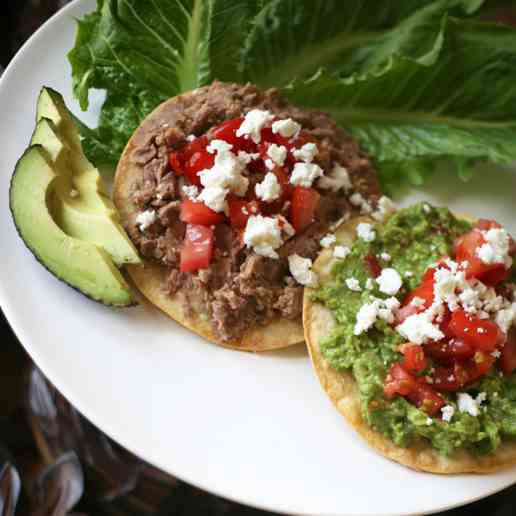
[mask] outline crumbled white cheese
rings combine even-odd
[[[309,163],[295,163],[290,179],[290,183],[294,185],[308,188],[312,186],[314,180],[323,175],[323,171],[317,164]]]
[[[258,198],[266,202],[270,202],[275,200],[279,198],[281,194],[281,187],[275,174],[268,172],[261,183],[256,184],[255,189],[256,194]]]
[[[280,120],[273,122],[272,127],[272,132],[286,138],[290,138],[297,135],[301,129],[301,125],[296,122],[290,118]]]
[[[136,218],[136,224],[138,225],[141,232],[145,231],[149,227],[155,222],[157,218],[155,210],[146,210],[146,211],[139,213]]]
[[[490,353],[492,357],[496,358],[496,359],[500,357],[501,356],[501,352],[498,350],[494,350],[494,351]]]
[[[183,185],[182,187],[182,191],[185,196],[191,200],[197,200],[197,197],[199,193],[199,188],[195,185]]]
[[[268,158],[264,160],[264,163],[267,169],[272,171],[273,169],[274,171],[275,165],[271,158]]]
[[[504,264],[508,269],[512,264],[512,260],[509,254],[510,238],[506,230],[502,228],[494,228],[487,231],[483,231],[482,234],[486,242],[477,249],[477,255],[484,264],[495,264],[499,263]]]
[[[387,299],[374,298],[370,303],[363,304],[356,316],[356,322],[354,328],[354,335],[360,335],[370,329],[374,325],[378,318],[381,318],[391,325],[394,321],[394,311],[398,309],[401,303],[396,298],[392,297]]]
[[[217,186],[213,186],[211,187],[205,187],[197,197],[196,200],[203,203],[212,210],[216,212],[226,212],[228,208],[227,206],[226,197],[230,190]]]
[[[283,233],[289,238],[295,235],[296,231],[293,227],[283,215],[277,215],[278,220]]]
[[[383,252],[380,254],[380,258],[384,261],[389,262],[391,259],[391,255],[385,252]]]
[[[450,422],[455,412],[455,408],[450,405],[446,405],[441,408],[442,418],[442,420],[446,422]]]
[[[485,399],[485,392],[483,397],[479,395],[483,393],[480,393],[476,400],[467,393],[461,392],[457,394],[457,403],[459,411],[467,413],[475,417],[479,415],[480,411],[479,412],[480,405]]]
[[[372,290],[374,287],[374,282],[372,278],[367,278],[365,285],[365,288],[368,290]]]
[[[79,195],[79,191],[75,189],[71,189],[69,193],[70,197],[73,198],[77,198]]]
[[[516,321],[516,303],[513,302],[505,308],[498,311],[495,316],[495,322],[506,335]]]
[[[404,274],[404,276],[408,278],[413,277],[413,275],[414,275],[412,271],[406,271]]]
[[[264,217],[260,215],[249,216],[243,236],[244,242],[248,248],[252,248],[259,255],[278,259],[278,255],[275,250],[282,245],[282,241],[281,230],[278,218],[272,217]]]
[[[267,154],[271,159],[274,163],[280,166],[283,166],[287,155],[287,148],[283,146],[280,146],[276,144],[271,144],[267,150]]]
[[[308,258],[304,258],[296,254],[293,254],[288,257],[290,271],[295,280],[302,285],[307,286],[315,286],[317,283],[317,277],[316,273],[311,270],[312,266],[312,261]]]
[[[305,144],[299,149],[295,149],[291,152],[296,159],[310,164],[318,153],[318,149],[316,144],[311,142]]]
[[[334,244],[336,242],[336,238],[334,234],[327,234],[320,240],[320,244],[323,248],[327,248]]]
[[[372,225],[368,223],[359,223],[356,228],[357,236],[366,242],[373,242],[376,237],[376,233],[373,229]]]
[[[382,270],[380,275],[376,280],[379,286],[379,290],[383,293],[389,295],[393,295],[397,294],[401,287],[403,283],[402,278],[396,270],[392,268],[386,268]]]
[[[444,335],[439,328],[439,326],[434,324],[433,321],[435,315],[431,308],[421,313],[412,315],[406,318],[401,324],[396,327],[396,331],[409,341],[415,344],[423,344],[431,340],[440,340],[444,338]]]
[[[257,144],[261,142],[261,130],[270,122],[275,118],[269,111],[254,109],[247,113],[241,125],[236,132],[236,137],[241,137],[247,135]]]
[[[343,259],[347,257],[351,251],[352,250],[348,247],[339,245],[334,248],[333,252],[333,256],[336,258]]]
[[[248,165],[250,162],[260,158],[260,154],[258,153],[248,153],[244,151],[238,151],[237,157],[244,165]]]
[[[332,170],[329,174],[324,176],[319,179],[318,183],[318,187],[322,189],[329,189],[335,192],[343,189],[347,192],[352,188],[352,184],[350,179],[349,174],[347,169],[338,164],[335,164]]]
[[[224,153],[230,151],[233,147],[233,145],[226,142],[226,141],[218,139],[213,139],[206,148],[207,151],[212,154],[219,153]]]
[[[377,210],[372,215],[373,218],[379,221],[382,221],[390,215],[396,211],[397,207],[395,203],[387,196],[382,196],[378,202],[378,206]]]
[[[197,137],[193,134],[191,134],[186,137],[186,139],[189,143],[190,142],[194,141],[196,138]]]
[[[214,140],[210,143],[215,144],[212,149],[217,151],[212,168],[201,171],[198,175],[200,181],[204,188],[197,199],[203,202],[213,210],[218,212],[227,211],[227,205],[225,198],[228,193],[232,192],[240,196],[245,195],[249,184],[249,179],[243,173],[245,169],[245,164],[234,154],[230,151],[230,146],[221,140]]]
[[[425,420],[427,421],[425,422],[427,426],[431,426],[433,423],[433,419],[429,417]]]
[[[352,277],[346,279],[345,282],[348,288],[353,291],[358,292],[362,291],[359,281],[356,278]]]
[[[356,322],[354,328],[354,335],[358,336],[370,329],[375,323],[378,317],[380,304],[379,300],[373,300],[373,302],[362,305],[356,316]]]
[[[428,214],[431,212],[431,208],[430,205],[429,205],[425,203],[424,205],[423,203],[423,211]]]
[[[372,212],[372,208],[370,203],[366,200],[364,198],[359,192],[356,192],[350,196],[349,200],[352,205],[360,208],[362,214],[368,214]]]

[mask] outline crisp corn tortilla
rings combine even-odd
[[[331,312],[321,304],[312,302],[310,298],[311,289],[305,289],[303,315],[306,340],[313,365],[322,387],[337,409],[368,444],[387,458],[414,469],[440,474],[477,473],[487,473],[516,464],[516,442],[503,442],[493,454],[480,457],[462,450],[449,457],[442,456],[426,441],[422,439],[406,448],[400,447],[385,436],[369,427],[362,417],[358,387],[351,372],[341,373],[330,367],[321,352],[320,344],[330,332],[335,323]],[[329,279],[332,267],[336,259],[332,256],[333,248],[323,250],[314,264],[314,269],[323,283]],[[347,223],[336,232],[337,241],[335,245],[352,245],[356,232],[356,226],[361,222],[375,222],[372,220],[361,218]]]
[[[172,296],[163,291],[161,287],[167,268],[144,259],[143,265],[135,266],[131,265],[126,268],[135,285],[148,300],[177,322],[199,335],[212,342],[230,348],[256,352],[282,348],[304,341],[302,323],[279,318],[264,326],[251,327],[239,340],[223,341],[217,338],[212,330],[208,314],[200,299],[193,299],[189,292],[190,300],[196,308],[193,317],[188,317],[183,308],[182,299],[186,292],[179,292]],[[119,162],[116,173],[113,192],[115,204],[125,225],[133,218],[138,210],[131,200],[131,195],[141,175],[141,168],[130,159],[134,150],[142,143],[150,132],[155,132],[165,123],[174,128],[174,109],[171,108],[193,93],[187,93],[171,99],[162,104],[146,118],[130,139]]]

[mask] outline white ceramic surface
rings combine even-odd
[[[516,481],[516,469],[487,476],[466,475],[443,477],[413,472],[382,458],[368,448],[335,411],[313,375],[307,355],[302,345],[282,352],[255,355],[229,351],[207,343],[183,329],[148,306],[116,311],[89,301],[55,279],[34,260],[17,236],[8,211],[8,186],[15,163],[27,145],[34,125],[35,103],[40,86],[48,85],[62,92],[74,112],[81,114],[71,92],[70,70],[65,55],[74,42],[74,18],[94,8],[94,0],[77,0],[47,23],[25,46],[4,74],[0,84],[0,244],[2,253],[0,272],[0,304],[23,345],[53,383],[86,417],[127,448],[159,467],[206,490],[248,504],[280,512],[317,515],[395,515],[428,513],[469,502],[497,491]],[[515,210],[516,174],[485,169],[467,186],[443,172],[432,181],[426,194],[412,191],[411,198],[424,197],[473,214],[495,217],[516,232]],[[96,121],[101,94],[88,113],[80,115],[88,124]]]

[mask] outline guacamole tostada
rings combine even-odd
[[[512,237],[497,222],[489,220],[470,221],[454,216],[449,210],[422,203],[396,212],[381,224],[367,218],[353,221],[337,231],[335,244],[322,252],[313,268],[319,284],[305,293],[304,313],[305,333],[313,362],[323,387],[338,409],[368,442],[385,456],[413,468],[439,473],[486,472],[516,463],[516,312],[513,257],[516,249]]]
[[[115,180],[114,199],[128,233],[145,260],[144,267],[128,267],[129,273],[138,287],[148,299],[177,321],[214,342],[239,349],[260,350],[283,347],[303,340],[302,315],[303,287],[310,282],[310,266],[325,242],[324,237],[343,220],[364,213],[378,215],[390,209],[388,198],[381,198],[375,170],[355,140],[341,130],[327,114],[298,108],[288,103],[275,90],[261,91],[254,86],[216,83],[174,98],[161,105],[147,118],[131,138],[119,163]]]

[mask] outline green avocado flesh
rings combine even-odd
[[[92,243],[68,236],[56,223],[52,215],[53,207],[61,202],[57,195],[56,183],[59,177],[48,162],[44,149],[37,144],[27,150],[18,162],[12,179],[10,193],[10,205],[16,226],[22,239],[41,263],[58,278],[95,300],[114,306],[126,306],[133,303],[130,289],[109,255],[103,248]]]
[[[502,376],[495,367],[480,381],[462,390],[474,396],[484,391],[488,397],[478,418],[457,410],[456,395],[443,393],[447,403],[455,408],[455,414],[449,423],[435,417],[430,421],[427,414],[398,395],[389,401],[383,394],[384,380],[391,365],[403,358],[396,348],[405,341],[392,327],[380,319],[369,331],[358,336],[353,333],[357,313],[363,304],[370,301],[371,296],[386,298],[375,285],[372,290],[352,291],[344,284],[347,278],[356,277],[362,286],[370,276],[364,265],[364,258],[369,255],[378,256],[384,252],[392,257],[388,263],[379,259],[381,266],[395,268],[404,278],[404,285],[396,297],[401,301],[408,292],[418,286],[425,270],[443,256],[453,256],[453,241],[471,228],[470,224],[457,219],[446,208],[434,208],[425,203],[398,211],[384,223],[375,225],[376,237],[372,243],[357,238],[348,256],[334,265],[330,281],[318,288],[313,295],[313,300],[322,303],[332,311],[337,326],[321,344],[322,355],[336,371],[351,371],[359,388],[363,417],[373,429],[387,436],[399,446],[408,446],[418,438],[426,438],[434,448],[444,455],[449,455],[461,447],[478,454],[493,453],[503,439],[516,438],[516,376]]]
[[[55,183],[55,200],[52,214],[56,222],[67,235],[102,246],[111,256],[117,266],[142,263],[137,252],[121,225],[115,208],[106,191],[101,177],[98,171],[85,157],[82,150],[78,131],[60,95],[51,89],[43,88],[38,101],[37,114],[37,126],[30,143],[41,145],[47,154],[48,160],[57,175]]]

